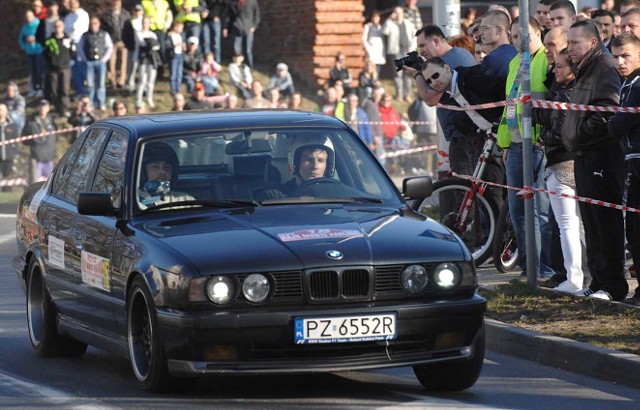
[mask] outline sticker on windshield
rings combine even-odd
[[[102,290],[110,291],[109,264],[109,260],[94,254],[88,252],[82,251],[81,256],[81,268],[82,282]]]
[[[54,266],[64,269],[65,268],[64,249],[64,241],[60,239],[50,235],[48,237],[48,255],[49,263]]]
[[[309,240],[325,239],[346,238],[350,238],[363,237],[364,235],[361,231],[354,229],[309,229],[305,230],[300,230],[288,233],[281,233],[277,236],[284,242]]]

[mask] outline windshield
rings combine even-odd
[[[144,142],[139,151],[136,169],[137,204],[139,209],[172,209],[171,203],[175,203],[175,207],[227,207],[242,206],[251,203],[257,206],[327,202],[370,204],[401,205],[401,200],[377,162],[356,139],[357,137],[345,130],[316,128],[288,128],[239,131],[158,138]]]

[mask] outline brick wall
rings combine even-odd
[[[334,64],[336,54],[340,51],[345,54],[352,76],[357,77],[363,65],[365,55],[362,43],[363,21],[364,6],[362,0],[259,0],[261,11],[261,24],[256,32],[254,50],[255,60],[274,65],[281,61],[287,63],[297,82],[302,82],[309,86],[323,85],[329,77],[329,70]]]

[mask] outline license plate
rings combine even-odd
[[[396,327],[396,313],[382,314],[356,316],[318,317],[309,318],[301,317],[296,317],[294,321],[295,325],[295,335],[294,340],[296,344],[308,344],[341,343],[373,341],[390,340],[397,338]]]

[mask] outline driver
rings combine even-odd
[[[275,189],[271,189],[263,191],[264,199],[276,199],[291,195],[304,183],[315,179],[324,178],[332,178],[335,170],[335,154],[331,140],[326,137],[305,136],[303,137],[294,137],[289,148],[288,159],[289,171],[294,177]]]
[[[289,164],[289,170],[294,176],[291,180],[282,185],[280,190],[286,195],[294,191],[305,182],[313,179],[322,178],[332,178],[335,170],[335,153],[330,139],[326,137],[297,137],[293,139],[290,147],[288,156]]]
[[[138,190],[138,195],[142,210],[152,205],[158,205],[164,203],[191,200],[195,199],[190,195],[170,189],[176,183],[178,178],[177,171],[179,167],[179,161],[175,152],[168,143],[160,142],[152,142],[145,145],[141,167],[141,171],[140,186]]]

